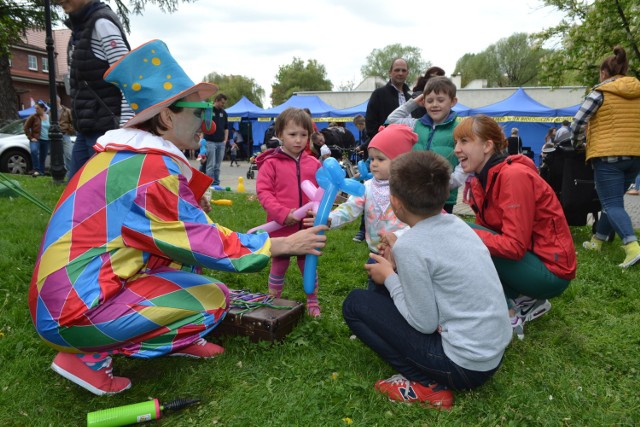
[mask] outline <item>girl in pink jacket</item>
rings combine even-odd
[[[313,130],[311,117],[302,109],[288,108],[277,117],[275,124],[275,135],[282,142],[280,147],[269,149],[257,157],[256,161],[259,171],[256,188],[259,201],[267,213],[267,222],[275,221],[284,227],[269,234],[273,236],[289,236],[302,228],[302,222],[294,217],[293,212],[307,203],[309,199],[301,189],[301,183],[307,179],[317,186],[315,175],[321,164],[315,157],[308,155],[304,151]],[[268,286],[270,295],[280,297],[283,288],[285,274],[289,266],[290,257],[273,257],[271,267]],[[307,313],[313,317],[321,316],[317,296],[317,276],[314,293],[307,296]],[[298,256],[297,260],[300,271],[304,272],[305,256]]]

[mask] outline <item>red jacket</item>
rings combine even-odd
[[[301,189],[301,183],[305,180],[309,180],[316,186],[318,185],[315,176],[317,170],[321,167],[321,163],[314,157],[302,152],[297,161],[279,148],[269,149],[256,158],[256,163],[259,171],[256,186],[257,195],[260,202],[267,214],[267,222],[274,221],[283,224],[291,209],[297,209],[310,201]],[[269,234],[273,237],[287,236],[301,229],[303,223],[286,227]]]
[[[497,232],[493,234],[483,230],[475,230],[488,248],[491,255],[519,261],[528,250],[537,255],[548,269],[558,277],[569,280],[575,278],[576,266],[576,255],[572,237],[560,203],[551,187],[539,175],[532,160],[523,155],[511,155],[502,162],[490,168],[487,178],[486,192],[477,178],[473,180],[471,206],[476,214],[476,223]]]

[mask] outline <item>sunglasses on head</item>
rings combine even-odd
[[[206,102],[196,102],[180,101],[173,104],[177,107],[192,108],[194,109],[193,114],[197,117],[201,119],[203,123],[203,128],[207,130],[211,130],[213,121],[212,119],[213,115],[213,104]]]

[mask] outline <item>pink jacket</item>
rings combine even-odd
[[[256,189],[258,198],[267,214],[267,222],[275,221],[282,225],[289,213],[309,202],[309,198],[301,191],[301,183],[307,179],[317,186],[315,174],[322,165],[317,159],[303,152],[297,160],[285,153],[279,148],[270,149],[259,155],[255,160],[259,171],[257,179]],[[279,237],[291,235],[302,228],[301,221],[299,224],[285,227],[269,234],[273,237]]]

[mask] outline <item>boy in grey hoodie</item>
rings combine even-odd
[[[451,408],[454,398],[450,389],[473,389],[485,383],[497,370],[512,335],[507,306],[501,284],[487,248],[473,230],[455,215],[441,213],[449,192],[450,167],[448,161],[438,154],[426,151],[403,154],[392,161],[390,184],[391,203],[396,216],[412,227],[394,242],[392,237],[386,241],[392,246],[381,247],[381,255],[370,254],[378,263],[365,266],[374,282],[380,286],[374,291],[356,289],[350,293],[343,304],[343,314],[346,322],[357,337],[390,364],[399,374],[377,382],[374,387],[394,401],[419,402],[443,409]]]

